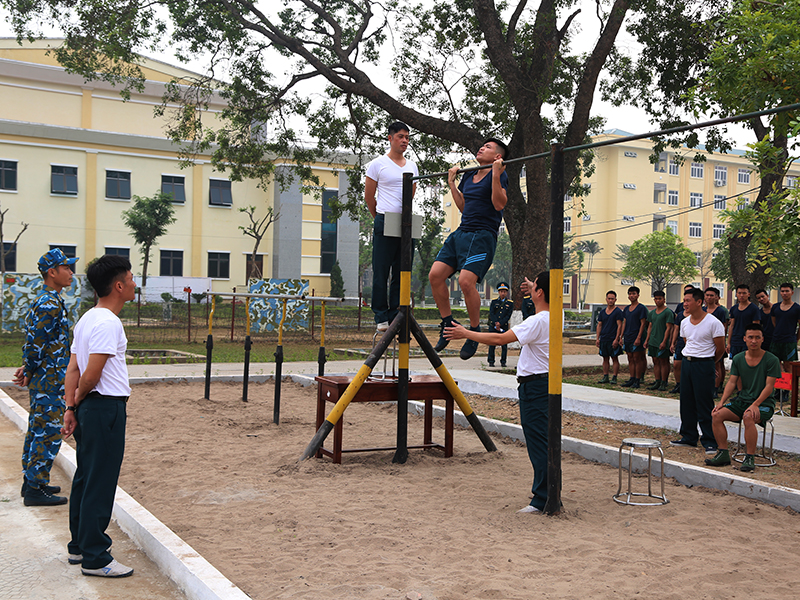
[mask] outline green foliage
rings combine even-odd
[[[330,296],[332,297],[341,298],[345,296],[345,291],[343,277],[341,268],[337,259],[331,267],[330,278]]]
[[[150,251],[153,244],[167,232],[168,227],[176,221],[171,194],[165,194],[160,191],[150,197],[133,196],[133,203],[131,208],[122,212],[123,222],[130,230],[136,244],[141,246],[143,255],[142,286],[146,285],[147,270],[150,259]]]
[[[624,277],[652,282],[653,290],[666,290],[667,286],[674,283],[681,283],[692,280],[697,276],[696,258],[693,252],[686,247],[678,236],[669,231],[656,231],[634,242],[630,247],[627,254],[627,260],[621,272]]]

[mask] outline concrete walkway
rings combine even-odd
[[[81,576],[79,568],[66,564],[67,506],[50,508],[25,508],[19,496],[20,477],[19,462],[26,413],[0,390],[0,446],[0,530],[0,589],[4,600],[50,600],[67,596],[89,600],[162,599],[243,600],[248,597],[123,491],[118,490],[114,519],[122,529],[112,522],[115,558],[136,568],[134,577],[113,581]],[[610,389],[599,389],[565,384],[563,388],[563,410],[678,430],[679,423],[678,400],[652,397]],[[800,509],[800,493],[731,474],[665,461],[665,473],[687,485],[705,485]],[[462,361],[454,356],[443,360],[463,392],[516,399],[516,379],[510,375],[482,369],[485,357]],[[173,364],[169,365],[130,365],[131,383],[165,380],[203,380],[204,364]],[[775,448],[800,454],[800,419],[775,416]],[[591,459],[616,464],[617,449],[565,437],[563,447]],[[74,451],[64,444],[52,480],[67,491],[74,468]],[[284,363],[283,374],[311,381],[319,368],[315,362]],[[242,381],[243,364],[213,364],[214,381]],[[355,373],[364,361],[352,360],[327,363],[327,374]],[[250,364],[251,381],[264,380],[274,375],[275,363]],[[598,365],[596,355],[564,356],[564,367]],[[487,420],[486,428],[519,439],[518,426]],[[411,359],[411,373],[433,373],[426,359]],[[14,369],[1,368],[0,386],[8,385]],[[509,367],[514,365],[517,357],[509,357]],[[375,371],[382,372],[383,361]],[[734,441],[737,431],[730,429]]]

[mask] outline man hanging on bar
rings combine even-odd
[[[496,248],[498,232],[507,200],[508,179],[503,161],[508,158],[508,147],[500,140],[490,137],[477,152],[476,161],[481,166],[493,166],[465,173],[457,186],[456,179],[459,167],[455,166],[450,169],[448,175],[448,184],[457,207],[462,213],[461,223],[457,230],[449,235],[429,272],[429,279],[434,299],[441,315],[440,336],[434,348],[438,353],[447,346],[448,341],[444,336],[444,328],[458,322],[453,320],[447,283],[447,279],[459,270],[458,280],[469,316],[469,328],[473,331],[480,331],[480,295],[476,288],[491,266]],[[471,358],[477,350],[479,343],[468,338],[460,352],[460,357],[464,360]]]

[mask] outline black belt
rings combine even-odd
[[[127,402],[130,396],[116,396],[104,395],[96,391],[93,391],[87,394],[86,398],[101,398],[120,401]]]
[[[518,383],[524,383],[536,380],[544,379],[548,379],[548,373],[543,373],[541,374],[535,374],[524,376],[518,376],[517,379]]]
[[[714,357],[694,357],[688,356],[684,354],[682,358],[690,362],[714,361]]]

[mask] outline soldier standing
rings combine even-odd
[[[51,249],[38,260],[38,268],[44,280],[44,287],[34,301],[25,319],[26,338],[23,348],[23,366],[16,370],[13,380],[15,384],[28,387],[30,396],[29,420],[22,455],[23,481],[21,493],[25,506],[49,506],[65,504],[68,498],[55,495],[61,491],[59,486],[49,486],[51,467],[62,443],[61,428],[65,411],[64,386],[66,368],[70,359],[69,326],[66,308],[59,292],[72,284],[73,274],[70,267],[78,258],[67,258],[60,249]]]
[[[509,326],[509,321],[513,312],[513,304],[508,298],[509,288],[507,282],[500,282],[497,287],[499,297],[495,299],[490,303],[490,307],[488,321],[488,331],[496,333],[502,333],[508,330]],[[495,346],[490,345],[488,352],[488,363],[491,368],[495,365]],[[507,355],[507,344],[501,346],[501,354],[500,363],[501,367],[506,367]]]

